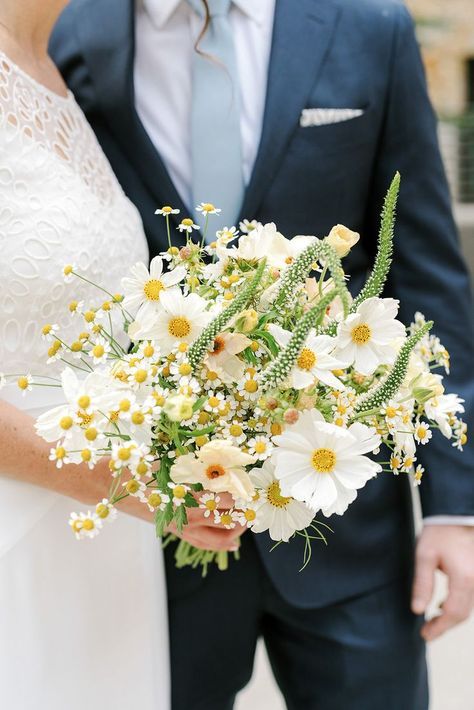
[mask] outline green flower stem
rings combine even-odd
[[[433,321],[429,321],[407,339],[402,347],[394,364],[390,372],[381,383],[361,397],[357,403],[355,409],[355,418],[360,418],[360,415],[369,415],[371,410],[379,410],[391,399],[395,396],[400,389],[405,379],[408,369],[410,355],[416,345],[433,326]]]
[[[231,302],[229,306],[215,318],[212,320],[199,337],[191,346],[188,354],[190,363],[194,370],[201,364],[206,354],[213,343],[215,338],[229,322],[232,318],[244,309],[253,297],[258,286],[262,278],[266,263],[266,259],[262,259],[252,279],[236,298]]]

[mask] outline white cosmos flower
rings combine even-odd
[[[291,385],[296,389],[303,389],[314,384],[316,378],[330,387],[335,387],[339,389],[344,389],[344,385],[331,371],[344,367],[344,363],[332,356],[336,343],[334,338],[326,335],[316,335],[314,330],[311,330],[304,346],[290,375]],[[268,330],[282,348],[286,347],[292,337],[292,333],[274,324],[269,324]]]
[[[207,311],[208,302],[195,293],[185,296],[178,289],[161,292],[160,303],[155,313],[139,314],[136,321],[129,326],[129,336],[134,340],[150,339],[155,341],[160,347],[162,355],[168,355],[178,343],[185,342],[190,343],[196,339],[213,317],[211,312]]]
[[[243,452],[230,441],[216,439],[203,446],[195,454],[188,454],[180,456],[172,467],[170,473],[172,480],[176,483],[190,484],[199,483],[207,490],[216,493],[229,492],[235,499],[240,498],[247,501],[251,499],[255,492],[245,467],[255,462],[255,458]]]
[[[355,313],[349,315],[338,327],[338,338],[336,356],[348,365],[354,364],[356,371],[364,375],[371,375],[381,364],[393,364],[398,351],[393,342],[397,339],[405,337],[405,326],[395,318],[398,312],[399,303],[396,299],[372,297],[363,302],[357,309]]]
[[[184,266],[179,266],[167,273],[163,273],[163,260],[160,256],[156,256],[152,260],[148,271],[144,263],[138,262],[130,269],[131,273],[131,277],[126,277],[122,279],[122,285],[125,297],[123,301],[123,306],[128,309],[137,309],[145,304],[155,306],[159,303],[160,295],[163,291],[177,286],[177,284],[185,278],[187,272]]]
[[[430,399],[424,404],[426,416],[431,420],[435,421],[439,427],[442,434],[447,438],[451,438],[452,434],[452,427],[450,422],[451,416],[457,413],[461,413],[465,411],[463,404],[464,400],[457,395],[451,394],[443,394]]]
[[[376,434],[375,430],[359,423],[354,423],[347,429],[325,422],[319,411],[312,409],[301,413],[298,422],[279,436],[273,437],[276,447],[272,456],[272,461],[275,466],[275,476],[280,481],[282,495],[289,496],[306,503],[314,512],[320,510],[327,516],[336,513],[340,515],[344,513],[348,506],[356,497],[356,491],[362,487],[381,470],[381,465],[363,455],[377,450],[381,442],[380,436]]]
[[[305,504],[290,497],[281,496],[280,484],[275,476],[273,464],[267,459],[262,468],[250,470],[250,477],[257,491],[254,501],[248,506],[255,511],[256,517],[252,525],[253,532],[260,533],[268,530],[271,540],[287,542],[296,531],[307,528],[311,523],[314,517],[314,512]]]

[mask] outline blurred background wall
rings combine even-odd
[[[405,0],[417,23],[417,31],[425,63],[430,94],[439,117],[439,133],[441,147],[450,185],[454,210],[462,241],[462,245],[474,279],[474,0]],[[429,653],[432,693],[431,710],[470,710],[474,708],[474,675],[472,666],[474,655],[474,618],[430,645]],[[259,645],[252,683],[239,695],[236,710],[284,710],[285,706],[271,674],[263,645]],[[436,598],[432,608],[434,612],[446,592],[446,581],[439,574]]]

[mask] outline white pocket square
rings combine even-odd
[[[338,123],[350,120],[361,116],[365,111],[361,109],[341,108],[307,108],[302,111],[300,119],[300,126],[305,127],[320,126]]]

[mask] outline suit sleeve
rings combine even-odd
[[[400,6],[394,35],[390,78],[386,100],[385,113],[373,178],[370,205],[365,226],[367,234],[377,234],[380,208],[385,193],[395,172],[399,170],[402,177],[395,236],[394,262],[385,294],[401,300],[400,318],[408,325],[417,310],[436,323],[433,330],[451,354],[451,375],[445,379],[446,390],[458,393],[465,401],[466,413],[463,418],[470,426],[472,422],[474,350],[473,312],[468,271],[462,257],[451,209],[449,192],[438,146],[436,120],[428,96],[422,62],[411,18],[404,6]],[[453,448],[449,441],[436,432],[427,447],[418,447],[418,460],[426,469],[420,491],[424,516],[451,515],[474,515],[474,454],[469,442],[462,453]]]

